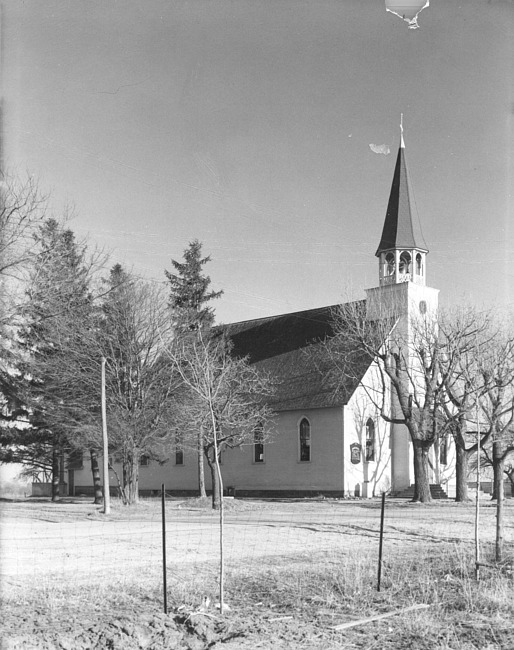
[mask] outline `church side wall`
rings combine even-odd
[[[253,462],[253,445],[226,451],[223,460],[224,485],[235,487],[238,493],[242,490],[261,491],[274,491],[343,492],[343,421],[341,408],[326,408],[281,412],[277,414],[275,424],[275,433],[270,443],[265,444],[263,464]],[[311,457],[310,461],[300,461],[299,426],[303,418],[307,419],[310,425],[310,445]]]
[[[336,493],[342,495],[344,490],[343,471],[343,408],[325,408],[283,412],[277,413],[272,427],[271,441],[264,444],[264,463],[254,462],[254,448],[252,444],[235,449],[226,449],[222,455],[222,472],[225,489],[234,488],[238,494],[251,493],[265,495],[272,492],[293,493]],[[197,461],[195,451],[185,449],[184,454],[184,465],[175,465],[174,458],[161,465],[155,461],[150,461],[149,466],[140,466],[139,485],[142,494],[159,491],[163,482],[167,491],[193,494],[197,489]],[[311,461],[300,461],[299,424],[304,417],[310,424]],[[84,457],[84,469],[75,471],[75,494],[90,492],[93,487],[88,459]],[[209,491],[211,485],[209,467],[205,462],[206,487]],[[113,488],[117,485],[114,474],[110,471],[110,484]],[[122,469],[116,465],[119,474]]]

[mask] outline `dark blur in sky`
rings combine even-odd
[[[213,260],[208,267],[214,288],[226,291],[216,305],[219,322],[240,320],[337,303],[346,297],[361,297],[364,289],[378,284],[378,264],[374,255],[381,233],[399,138],[400,112],[404,113],[406,154],[418,212],[430,253],[427,264],[428,284],[440,289],[443,304],[459,301],[512,306],[514,301],[513,160],[514,2],[503,0],[436,0],[420,14],[417,31],[385,10],[384,0],[215,0],[119,0],[84,0],[76,2],[21,0],[4,2],[4,73],[6,164],[38,176],[43,187],[50,190],[56,213],[69,201],[77,213],[71,225],[79,237],[88,233],[92,241],[113,250],[112,260],[122,262],[139,274],[161,282],[172,258],[179,260],[190,239],[200,238]],[[369,144],[390,146],[391,155],[373,154]]]

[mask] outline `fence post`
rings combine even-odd
[[[166,528],[165,505],[165,484],[163,483],[161,487],[162,521],[162,542],[163,564],[163,601],[164,613],[167,614],[168,613],[167,606],[167,582],[166,559]]]
[[[380,535],[379,542],[379,549],[378,568],[377,589],[380,593],[381,587],[382,558],[383,548],[384,519],[385,509],[385,492],[382,492],[381,511]]]
[[[503,512],[504,490],[503,480],[499,481],[497,499],[496,522],[496,534],[495,557],[497,563],[502,561],[503,557]]]
[[[481,437],[478,405],[477,403],[476,410],[477,438],[477,458],[476,479],[477,483],[476,488],[475,519],[475,578],[478,582],[480,579],[480,538],[479,521],[480,505],[479,501],[480,483],[480,471]]]

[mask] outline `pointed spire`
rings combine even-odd
[[[427,252],[428,251],[415,210],[415,206],[410,189],[405,157],[405,145],[403,137],[403,115],[402,113],[400,127],[400,146],[398,152],[387,210],[381,240],[376,253],[378,257],[382,251],[397,249],[416,249]]]

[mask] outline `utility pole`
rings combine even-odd
[[[101,401],[102,423],[103,445],[103,471],[104,505],[103,514],[110,514],[110,495],[109,476],[108,445],[107,427],[106,414],[106,391],[105,368],[106,361],[104,357],[101,358]]]

